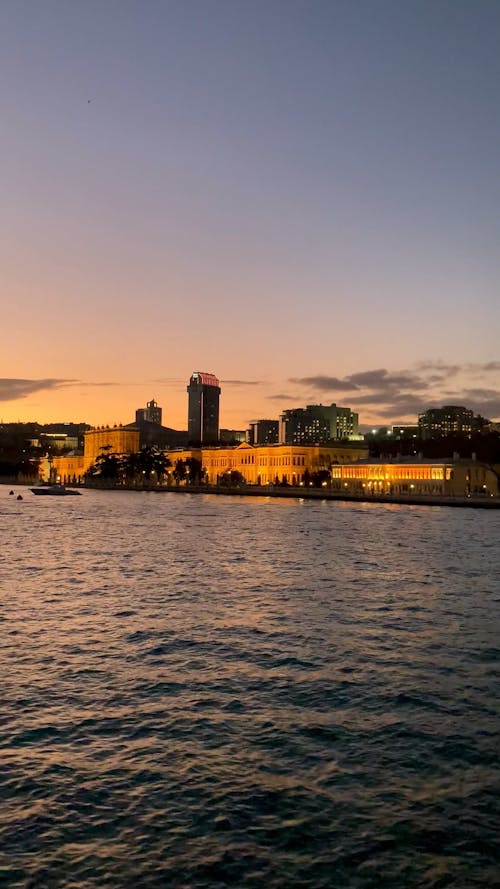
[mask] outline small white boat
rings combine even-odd
[[[41,485],[30,489],[35,495],[49,495],[54,496],[77,495],[81,495],[80,491],[73,489],[68,489],[63,485]]]

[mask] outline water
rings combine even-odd
[[[500,513],[454,509],[85,491],[80,498],[36,498],[27,491],[19,502],[0,486],[0,740],[0,885],[19,889],[155,889],[159,887],[306,887],[455,889],[499,886],[499,690]]]

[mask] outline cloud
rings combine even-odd
[[[395,422],[416,421],[418,414],[430,408],[448,404],[465,405],[476,412],[493,419],[500,415],[500,376],[498,389],[491,385],[495,374],[500,373],[500,361],[454,364],[437,361],[421,361],[409,369],[393,370],[378,368],[360,371],[341,377],[325,374],[317,374],[313,376],[288,378],[288,382],[303,388],[294,395],[284,393],[268,396],[272,400],[296,403],[297,407],[304,403],[304,387],[317,394],[318,400],[325,391],[334,397],[336,393],[346,393],[342,400],[354,410],[361,410],[374,417],[391,419]],[[311,400],[315,396],[307,395]]]
[[[500,417],[500,391],[495,397],[482,401],[471,402],[468,406],[481,415],[491,420],[498,420]]]
[[[353,392],[365,389],[381,392],[385,392],[409,388],[424,390],[428,387],[429,381],[413,371],[390,372],[384,368],[370,370],[354,373],[342,378],[320,374],[310,377],[290,378],[288,382],[313,388],[318,391],[345,392]]]
[[[261,381],[257,380],[221,380],[221,385],[240,387],[246,387],[257,386],[261,384]]]
[[[500,394],[497,389],[483,388],[472,388],[468,389],[463,389],[462,396],[468,399],[476,400],[485,400],[498,398]]]
[[[168,378],[158,378],[151,381],[154,384],[159,384],[167,386],[172,386],[176,387],[182,384],[187,386],[188,380],[181,378],[174,378],[170,377]]]
[[[449,364],[439,361],[426,361],[418,362],[416,366],[417,370],[425,372],[431,371],[435,371],[443,377],[455,376],[461,374],[480,374],[500,371],[500,361],[493,360],[481,363],[480,362],[459,364]]]
[[[405,371],[397,372],[390,372],[386,369],[382,368],[373,370],[351,374],[347,379],[351,382],[355,383],[358,387],[370,388],[378,391],[384,391],[411,387],[419,389],[426,388],[428,383],[415,373]]]
[[[187,385],[190,381],[186,378],[169,377],[165,378],[157,378],[151,382],[167,386],[177,387],[181,385]],[[220,381],[224,386],[248,387],[261,385],[262,381],[258,380],[248,380],[234,379],[224,380],[226,379]]]
[[[34,393],[44,390],[55,390],[79,382],[71,379],[64,379],[48,378],[36,380],[8,378],[0,378],[0,401],[10,401],[25,398]]]
[[[404,422],[406,417],[409,417],[408,422],[412,423],[416,423],[419,414],[422,413],[430,407],[439,406],[436,404],[432,404],[426,399],[417,400],[410,395],[406,398],[402,397],[396,402],[390,402],[380,405],[375,412],[380,416],[385,418],[393,423]]]
[[[317,375],[317,376],[298,378],[290,378],[288,382],[295,384],[311,387],[320,391],[352,391],[360,388],[357,384],[352,382],[349,378],[344,379],[325,375]]]
[[[364,404],[385,404],[389,402],[395,406],[403,402],[412,402],[416,405],[423,403],[428,404],[428,399],[414,393],[406,392],[396,392],[389,395],[385,392],[372,392],[350,398],[350,403],[359,405]]]
[[[108,387],[129,386],[134,384],[127,383],[122,382],[102,381],[68,381],[68,385],[78,385],[88,387]],[[142,384],[135,384],[136,385],[144,385]]]
[[[417,371],[426,373],[430,371],[434,371],[442,378],[453,376],[459,373],[463,370],[463,366],[454,364],[447,364],[441,361],[421,361],[416,364]]]

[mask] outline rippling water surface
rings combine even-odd
[[[431,889],[499,886],[499,691],[500,513],[455,509],[85,491],[80,498],[13,498],[0,486],[0,885],[26,889],[155,889],[159,887],[415,887]]]

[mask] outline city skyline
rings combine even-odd
[[[0,99],[5,135],[0,151],[2,190],[2,336],[0,372],[0,420],[131,423],[139,405],[154,397],[163,408],[165,426],[187,429],[186,383],[195,367],[218,375],[222,386],[220,426],[235,429],[308,403],[342,404],[359,413],[361,427],[412,421],[423,409],[448,403],[462,404],[494,420],[500,418],[499,182],[500,114],[496,97],[500,75],[500,8],[487,2],[327,3],[288,2],[187,4],[87,3],[77,7],[53,0],[43,5],[6,3],[0,11]]]
[[[381,426],[416,421],[418,414],[430,408],[450,404],[463,405],[493,421],[500,415],[500,398],[494,388],[479,385],[486,376],[496,380],[500,374],[500,361],[473,365],[446,365],[441,362],[425,362],[408,371],[392,372],[382,369],[356,373],[342,378],[325,375],[302,378],[290,377],[284,381],[290,391],[263,397],[264,412],[260,414],[248,408],[247,393],[270,384],[265,381],[221,380],[220,427],[247,429],[250,422],[259,418],[278,419],[283,410],[304,407],[308,404],[330,405],[334,401],[359,413],[360,430],[365,431],[375,424]],[[91,392],[96,384],[67,380],[0,380],[0,422],[87,422],[94,426],[130,422],[139,408],[134,392],[151,394],[152,389],[166,393],[167,404],[154,396],[163,412],[163,425],[180,429],[188,428],[188,402],[186,398],[186,384],[189,379],[176,378],[134,384],[102,383],[97,385],[112,391],[108,402],[113,404],[106,415],[94,419],[92,405],[82,399],[88,410],[87,416],[76,415],[74,390],[87,386]],[[61,416],[55,398],[53,409],[42,416],[23,414],[19,407],[25,399],[27,405],[31,404],[29,397],[43,391],[63,396],[62,401],[69,398],[71,416]],[[226,386],[242,393],[242,402],[236,413],[241,422],[233,422],[234,411],[225,409]],[[16,413],[9,414],[6,409],[9,386],[16,387]],[[116,390],[129,388],[123,402],[116,398]],[[125,405],[126,415],[117,417],[117,402]],[[376,405],[377,415],[372,414],[372,405]]]

